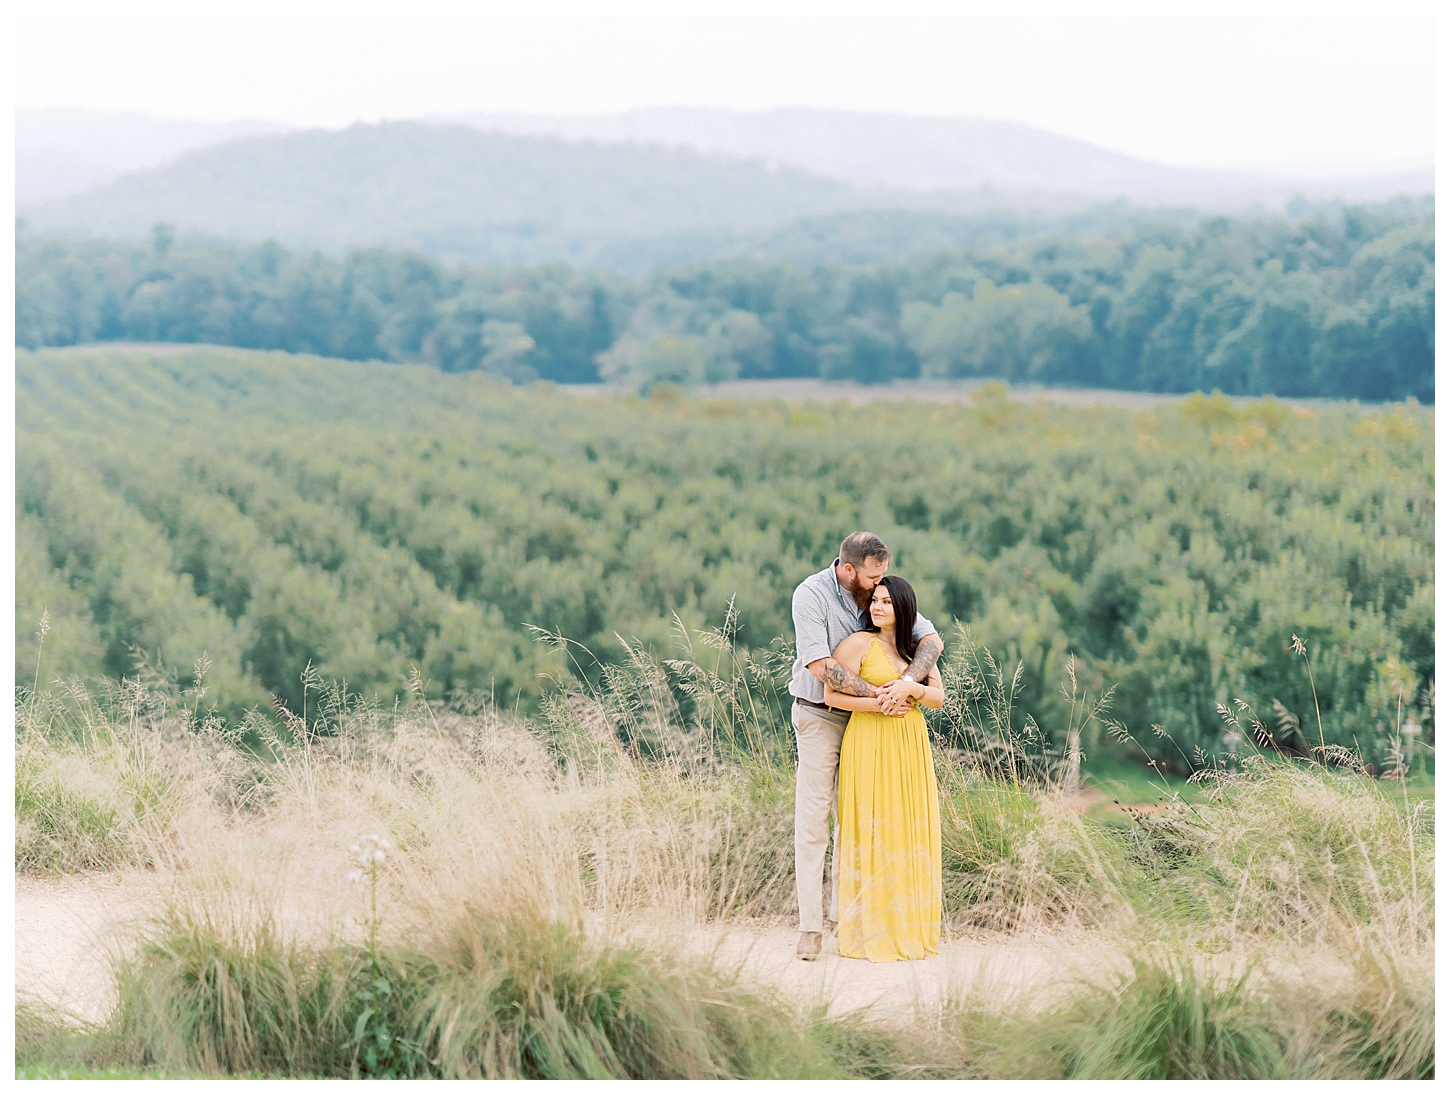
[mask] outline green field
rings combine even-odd
[[[312,675],[391,704],[416,666],[432,696],[464,709],[483,698],[528,713],[557,679],[623,659],[619,636],[675,658],[683,635],[721,622],[734,604],[742,645],[779,654],[790,640],[789,595],[800,578],[830,562],[841,536],[863,526],[883,536],[951,646],[955,620],[1022,677],[1014,709],[1060,741],[1070,713],[1060,691],[1068,658],[1092,690],[1116,687],[1112,710],[1161,761],[1186,774],[1198,756],[1240,749],[1250,714],[1228,738],[1217,705],[1246,701],[1281,749],[1306,752],[1324,742],[1355,748],[1377,769],[1395,765],[1396,727],[1413,713],[1426,743],[1433,664],[1433,413],[1414,404],[1316,409],[1198,397],[1152,413],[1017,406],[986,388],[972,406],[877,404],[868,407],[698,400],[666,387],[650,398],[576,399],[545,385],[517,389],[476,374],[206,348],[17,351],[17,680],[143,676],[231,717],[278,696],[300,711]],[[578,670],[536,628],[583,645]],[[1101,724],[1084,729],[1089,751],[1111,750]],[[50,626],[38,666],[38,620],[46,610]],[[211,662],[200,696],[194,675],[203,655]]]

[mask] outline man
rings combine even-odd
[[[919,614],[913,634],[919,640],[918,653],[900,680],[877,689],[836,662],[831,653],[850,634],[870,626],[867,610],[873,591],[887,571],[891,554],[882,540],[869,532],[854,532],[843,541],[838,557],[829,568],[805,578],[793,593],[792,612],[796,633],[796,655],[790,688],[798,752],[795,823],[795,867],[799,913],[798,957],[808,961],[820,957],[824,927],[823,870],[830,816],[835,809],[838,759],[849,712],[830,709],[824,705],[824,682],[845,695],[881,697],[883,714],[904,714],[911,704],[910,685],[926,679],[944,647],[932,623]],[[837,919],[837,869],[833,859],[831,878],[831,919]]]

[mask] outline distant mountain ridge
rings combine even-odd
[[[267,121],[245,120],[217,124],[160,118],[132,112],[106,113],[61,108],[16,111],[16,199],[24,203],[68,196],[110,182],[122,174],[158,167],[193,149],[217,145],[240,137],[285,131],[288,127]]]
[[[1433,171],[1405,171],[1359,178],[1319,179],[1164,165],[1015,122],[972,118],[933,117],[800,108],[747,112],[694,108],[660,107],[592,117],[470,113],[445,119],[501,132],[608,141],[636,141],[768,159],[866,187],[887,187],[917,190],[993,190],[1011,192],[1061,193],[1162,202],[1245,196],[1283,196],[1293,192],[1363,198],[1433,190]]]
[[[1192,211],[1145,198],[1129,213],[1126,199],[1084,193],[1144,186],[1228,185],[1223,178],[1141,161],[1009,123],[899,118],[816,111],[779,111],[753,115],[692,111],[635,112],[592,136],[566,126],[549,136],[485,130],[486,117],[467,124],[417,121],[250,135],[178,154],[172,161],[63,198],[21,203],[17,214],[26,229],[136,239],[162,221],[183,232],[333,251],[374,246],[420,250],[443,259],[503,267],[560,260],[634,275],[681,263],[727,256],[790,254],[800,261],[876,262],[928,248],[963,245],[991,233],[1005,240],[1040,231],[1055,220],[1067,234],[1078,235],[1091,224],[1150,218],[1180,219]],[[899,156],[898,177],[924,184],[918,189],[853,184],[826,172],[854,173],[864,183],[887,176],[873,165],[871,132]],[[1201,190],[1191,206],[1201,211],[1286,200],[1289,192]],[[702,118],[728,121],[713,143],[734,148],[706,152],[675,140]],[[203,129],[154,131],[128,153],[156,155],[182,140],[217,134]],[[953,176],[988,181],[974,190],[925,187]],[[752,153],[763,150],[817,160],[811,170]],[[1080,192],[1052,192],[1050,182],[1073,179]],[[946,140],[948,132],[987,134],[980,140]],[[912,121],[923,123],[915,136],[891,128]],[[876,130],[847,139],[864,117]],[[93,116],[75,123],[77,131],[97,125]]]
[[[685,262],[731,255],[787,253],[801,260],[872,262],[932,247],[960,246],[989,233],[1008,240],[1053,223],[1123,223],[1136,215],[1118,206],[1095,212],[1083,198],[1047,195],[1026,201],[990,192],[869,189],[761,160],[653,144],[617,143],[488,133],[469,126],[397,122],[247,137],[183,154],[173,162],[67,198],[21,205],[18,216],[26,229],[137,239],[159,222],[202,235],[340,251],[369,246],[417,249],[445,259],[504,266],[562,260],[634,275]]]
[[[850,184],[760,163],[672,148],[598,144],[486,133],[468,127],[399,122],[251,137],[184,154],[166,167],[126,176],[81,195],[23,206],[20,214],[31,228],[134,238],[159,221],[206,234],[336,249],[372,245],[416,248],[436,255],[503,264],[579,257],[603,240],[697,230],[769,226],[873,203]]]
[[[1279,200],[1290,194],[1365,200],[1433,191],[1433,167],[1343,177],[1287,176],[1164,165],[1019,123],[990,119],[917,116],[801,108],[748,112],[682,107],[657,107],[599,116],[561,116],[485,113],[434,116],[421,121],[527,136],[651,144],[774,162],[862,187],[916,190],[988,190],[1011,193],[1072,194],[1088,198],[1121,197],[1147,202]],[[70,109],[16,110],[16,199],[24,203],[64,197],[109,182],[123,174],[162,166],[185,152],[217,145],[243,136],[288,132],[287,125],[254,120],[215,124]]]

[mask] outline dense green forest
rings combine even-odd
[[[233,350],[177,349],[161,352],[75,349],[17,353],[17,679],[36,674],[38,618],[50,611],[41,675],[120,676],[144,662],[186,688],[203,652],[212,660],[205,701],[234,712],[277,694],[300,706],[306,667],[388,701],[416,664],[440,697],[489,696],[528,707],[567,662],[529,628],[559,632],[609,661],[624,656],[615,636],[636,637],[669,657],[682,632],[719,624],[732,600],[741,615],[740,641],[760,651],[789,638],[789,595],[799,579],[829,562],[842,534],[863,526],[884,535],[929,615],[952,640],[954,619],[1025,673],[1020,711],[1056,731],[1067,715],[1058,691],[1070,653],[1094,688],[1116,684],[1115,712],[1176,764],[1178,747],[1230,748],[1216,705],[1243,698],[1287,741],[1316,721],[1310,667],[1327,738],[1381,757],[1397,703],[1424,708],[1434,682],[1432,413],[1415,405],[1310,409],[1197,396],[1152,414],[1019,406],[986,387],[973,406],[877,404],[868,408],[691,399],[662,386],[648,398],[579,399],[548,385],[511,386],[486,375]],[[1290,648],[1291,633],[1308,642],[1308,666]],[[1158,723],[1178,744],[1145,732]]]
[[[1433,401],[1434,238],[1432,205],[1407,201],[1378,207],[1353,207],[1299,221],[1214,218],[1192,226],[1141,223],[1106,239],[1060,236],[981,240],[862,267],[743,257],[676,267],[636,280],[557,265],[505,269],[450,266],[416,253],[358,249],[343,259],[266,244],[253,248],[178,237],[158,226],[149,245],[20,233],[17,258],[17,343],[32,348],[117,339],[208,343],[434,365],[448,372],[479,370],[514,381],[692,383],[742,377],[826,376],[871,382],[903,377],[1000,377],[1016,383],[1067,384],[1169,392],[1193,391]],[[853,232],[942,230],[928,218],[912,228],[853,216],[820,225],[846,249]]]

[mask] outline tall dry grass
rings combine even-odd
[[[1258,753],[1204,771],[1204,794],[1115,829],[1085,820],[1071,797],[1081,734],[1048,735],[1011,717],[1012,677],[963,641],[947,676],[950,696],[939,740],[946,920],[954,932],[1086,932],[1110,958],[1091,980],[995,1011],[972,1001],[1006,998],[1000,986],[962,995],[906,1025],[808,1010],[715,966],[691,932],[792,916],[792,758],[779,658],[758,658],[736,648],[729,623],[719,631],[690,637],[684,658],[661,662],[633,645],[589,687],[561,681],[537,718],[518,719],[475,696],[441,705],[416,678],[412,705],[383,710],[321,680],[304,681],[307,707],[230,728],[204,715],[201,695],[170,695],[135,681],[97,693],[75,685],[21,693],[17,726],[17,869],[44,873],[98,869],[145,872],[162,897],[117,972],[118,1008],[88,1039],[90,1060],[204,1074],[456,1076],[1413,1076],[1433,1069],[1433,809],[1358,771]],[[52,1024],[33,1009],[20,1017],[33,1056],[60,1055]],[[362,833],[379,833],[391,850],[359,881],[354,846]],[[1071,707],[1106,718],[1100,696]]]

